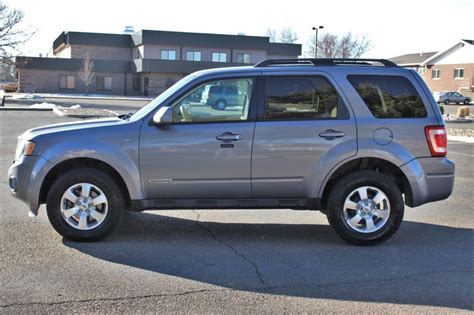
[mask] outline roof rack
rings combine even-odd
[[[378,63],[386,67],[399,67],[391,61],[384,59],[348,58],[301,58],[299,59],[267,59],[258,63],[253,67],[262,67],[282,65],[303,65],[307,64],[315,66],[325,66],[348,65],[372,65],[372,63]]]

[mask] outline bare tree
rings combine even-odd
[[[340,36],[334,34],[328,33],[323,34],[318,40],[318,58],[359,58],[366,52],[372,48],[372,43],[367,34],[359,35],[355,35],[349,32]],[[315,54],[315,38],[311,37],[308,44],[308,48],[306,55],[313,58]]]
[[[94,63],[90,58],[88,52],[83,60],[82,68],[78,71],[78,75],[81,80],[84,84],[86,88],[86,95],[88,92],[88,88],[91,84],[93,80],[94,74]]]
[[[295,31],[289,27],[285,27],[287,28],[282,29],[280,33],[280,42],[283,43],[295,43],[298,38],[298,37]]]
[[[265,35],[269,37],[269,41],[272,42],[277,42],[278,40],[277,34],[277,30],[272,28],[267,28]]]
[[[25,28],[21,28],[20,25],[24,17],[24,13],[22,11],[15,9],[11,9],[6,5],[0,2],[0,52],[1,56],[6,56],[13,51],[17,49],[18,45],[22,44],[29,40],[34,33],[34,32]]]

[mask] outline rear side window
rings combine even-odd
[[[300,77],[293,76],[289,77],[268,77],[267,94],[265,116],[265,120],[288,120],[311,119],[337,119],[341,117],[348,118],[348,112],[344,105],[340,106],[342,101],[333,86],[322,76],[302,76]]]
[[[348,79],[365,103],[369,109],[376,118],[422,118],[428,116],[425,107],[419,95],[409,80],[404,77],[400,76],[366,75],[349,75]]]

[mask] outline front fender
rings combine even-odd
[[[143,195],[141,187],[140,176],[138,165],[138,142],[127,138],[116,139],[112,142],[103,138],[95,139],[78,137],[80,138],[75,138],[71,141],[67,140],[59,141],[48,147],[48,149],[42,152],[44,158],[52,164],[56,165],[67,160],[78,158],[87,158],[99,160],[109,165],[116,170],[123,180],[129,192],[131,199],[143,199]]]

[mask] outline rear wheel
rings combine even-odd
[[[218,100],[216,103],[216,108],[219,110],[224,110],[226,108],[227,104],[225,100]]]
[[[54,182],[47,196],[47,212],[49,220],[57,232],[66,238],[77,241],[93,241],[102,239],[111,233],[119,223],[125,209],[126,203],[122,192],[112,176],[99,170],[91,168],[81,168],[72,170],[64,173]]]
[[[397,230],[402,222],[404,211],[404,203],[400,190],[397,185],[391,177],[372,171],[357,171],[339,179],[332,188],[327,203],[328,207],[327,212],[328,221],[340,237],[353,244],[360,245],[374,245],[384,241],[391,237]]]

